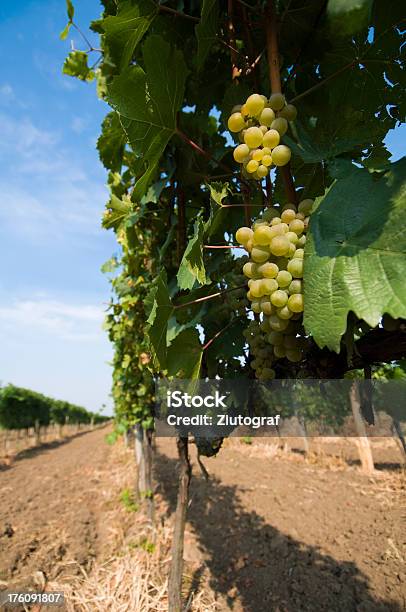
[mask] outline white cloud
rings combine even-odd
[[[51,336],[54,342],[60,340],[78,342],[91,342],[98,341],[103,337],[104,333],[101,328],[104,316],[102,305],[92,304],[81,304],[69,303],[45,297],[38,297],[33,299],[21,300],[15,300],[11,304],[0,306],[0,330],[2,336],[17,336],[25,340],[44,334]]]
[[[71,127],[74,132],[78,134],[84,133],[83,132],[87,126],[87,121],[81,117],[74,117],[71,123]]]
[[[89,177],[79,156],[74,156],[60,146],[60,135],[55,131],[42,130],[27,117],[20,121],[0,112],[0,159],[6,170],[0,183],[0,216],[6,229],[34,240],[43,239],[49,236],[51,240],[70,240],[72,236],[82,234],[95,235],[100,232],[100,219],[107,196],[107,192],[102,183]]]
[[[15,94],[13,88],[8,83],[4,83],[6,84],[0,85],[0,101],[7,104],[14,100],[15,100]]]

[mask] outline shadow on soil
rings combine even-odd
[[[197,536],[199,546],[205,557],[212,577],[211,584],[212,589],[226,598],[228,609],[232,610],[238,597],[245,612],[401,612],[401,608],[397,604],[387,600],[377,600],[370,591],[367,578],[354,563],[339,561],[323,553],[316,547],[312,547],[281,533],[254,511],[247,511],[239,501],[237,486],[225,486],[213,476],[207,483],[203,478],[194,475],[191,486],[192,501],[188,511],[188,520]],[[175,511],[177,487],[177,461],[157,452],[155,459],[155,476],[160,492],[169,503],[169,514]],[[197,588],[202,568],[198,568],[192,578],[192,590]]]

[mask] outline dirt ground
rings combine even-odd
[[[208,575],[210,589],[217,595],[217,609],[250,612],[293,612],[308,611],[345,612],[406,611],[406,506],[405,502],[406,480],[404,472],[395,468],[393,455],[379,448],[379,462],[390,469],[379,470],[374,477],[362,476],[357,467],[325,459],[309,463],[300,453],[274,454],[266,445],[255,442],[251,445],[233,442],[226,444],[217,458],[203,460],[211,476],[208,482],[203,478],[193,456],[193,477],[187,528],[185,558],[190,591],[199,589],[203,574]],[[0,471],[0,587],[32,584],[32,578],[47,580],[60,579],[91,568],[95,561],[106,558],[111,506],[111,474],[121,468],[114,464],[114,450],[104,442],[105,428],[25,453]],[[177,465],[174,440],[157,441],[155,476],[162,522],[171,523],[175,506]]]

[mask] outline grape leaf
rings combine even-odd
[[[184,253],[177,275],[178,286],[182,289],[192,289],[197,280],[200,284],[206,284],[206,273],[203,258],[203,242],[205,230],[205,225],[202,219],[198,218],[195,223],[194,230],[194,235],[189,241]]]
[[[72,22],[74,15],[74,7],[72,2],[70,1],[72,0],[66,0],[67,9],[67,13],[69,21]]]
[[[69,76],[75,77],[81,80],[86,81],[91,81],[95,78],[95,73],[90,69],[87,62],[88,60],[88,53],[81,51],[71,51],[66,58],[63,67],[63,73]]]
[[[162,369],[166,369],[167,357],[167,344],[166,339],[167,333],[168,321],[174,312],[174,308],[171,302],[168,290],[165,270],[162,271],[157,277],[147,299],[147,305],[150,310],[149,316],[147,320],[148,326],[147,331],[158,366]]]
[[[188,72],[181,52],[170,47],[161,37],[154,35],[148,37],[143,48],[143,54],[146,72],[139,65],[127,67],[119,76],[114,78],[108,88],[108,100],[120,115],[121,122],[137,159],[134,164],[135,174],[139,176],[133,193],[134,199],[140,199],[144,194],[165,148],[176,131],[176,116],[183,102],[185,81]]]
[[[106,168],[114,172],[120,172],[122,166],[126,137],[121,125],[118,114],[112,111],[111,113],[107,114],[102,124],[102,131],[97,142],[97,147],[100,159]]]
[[[196,26],[195,30],[198,46],[196,61],[196,65],[199,72],[203,67],[206,59],[216,39],[219,25],[219,8],[217,0],[203,0],[201,16],[200,22]]]
[[[65,40],[66,39],[68,35],[72,24],[69,22],[68,22],[64,29],[61,32],[59,36],[61,40]]]
[[[158,5],[151,0],[132,0],[119,3],[117,15],[111,15],[102,20],[100,24],[105,34],[105,42],[110,53],[111,58],[118,68],[123,69],[130,63],[133,54],[136,47],[150,26],[158,12]]]
[[[355,34],[367,26],[371,13],[373,3],[372,0],[328,0],[326,11],[329,26],[335,36],[350,36]]]
[[[224,183],[218,182],[213,182],[208,185],[210,192],[210,196],[213,201],[220,206],[222,206],[222,202],[227,195],[229,191],[229,182]]]
[[[203,348],[199,339],[199,332],[195,329],[186,329],[177,335],[168,349],[167,361],[168,365],[167,367],[169,376],[175,376],[193,380],[199,378],[201,364],[203,353]]]
[[[307,333],[311,334],[318,345],[339,352],[340,340],[346,328],[348,312],[352,312],[372,326],[376,326],[385,312],[395,318],[406,317],[406,285],[404,281],[404,273],[406,262],[406,234],[403,229],[406,209],[406,157],[391,166],[390,170],[380,175],[372,174],[365,169],[359,169],[353,166],[351,172],[336,181],[319,201],[317,209],[312,215],[308,240],[305,251],[304,281],[305,289],[305,305],[304,322]]]

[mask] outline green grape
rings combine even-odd
[[[296,208],[294,204],[290,203],[286,203],[282,208],[282,212],[286,210],[293,210],[295,213],[296,215]]]
[[[289,226],[289,230],[296,233],[296,234],[300,234],[303,233],[304,229],[304,224],[302,220],[298,219],[295,219],[290,222]]]
[[[251,292],[250,289],[246,294],[247,299],[250,301],[251,301],[255,298],[254,297]]]
[[[284,307],[278,309],[277,312],[277,316],[278,316],[282,319],[287,320],[291,318],[293,314],[289,309],[288,306],[284,306]]]
[[[288,288],[289,294],[297,294],[302,293],[303,286],[302,281],[297,279],[298,280],[292,280]]]
[[[282,93],[275,93],[270,96],[268,104],[269,104],[269,107],[276,111],[280,111],[285,105],[285,99]]]
[[[264,108],[265,102],[261,95],[257,94],[251,94],[247,99],[245,105],[248,112],[250,116],[255,116],[260,114]]]
[[[248,159],[250,151],[249,147],[244,143],[239,145],[234,149],[233,156],[235,161],[239,163],[242,163]]]
[[[265,134],[268,130],[267,126],[265,125],[261,125],[259,126],[263,134]]]
[[[255,172],[256,172],[257,169],[259,165],[257,161],[255,160],[251,160],[247,163],[246,168],[247,172],[251,174]]]
[[[286,236],[292,244],[296,245],[299,239],[297,234],[295,232],[289,231],[286,234]]]
[[[302,353],[300,350],[290,349],[288,350],[286,350],[286,356],[288,359],[290,361],[295,363],[301,361],[302,357]]]
[[[283,117],[288,121],[293,121],[296,119],[297,115],[297,110],[295,106],[291,104],[287,104],[279,113],[278,117]]]
[[[271,295],[270,299],[271,303],[276,307],[280,308],[286,305],[288,301],[288,296],[287,292],[279,289],[275,291]]]
[[[303,213],[299,212],[296,213],[296,218],[301,220],[304,221],[305,217],[305,215]]]
[[[265,367],[262,371],[261,378],[263,380],[271,380],[275,378],[276,374],[274,370],[270,368]]]
[[[261,149],[255,149],[251,154],[251,158],[258,162],[262,160],[263,154],[263,150]]]
[[[239,112],[240,114],[242,106],[241,104],[238,104],[236,105],[232,108],[231,113],[232,114]]]
[[[311,199],[305,199],[299,203],[298,210],[306,216],[311,214],[314,201]]]
[[[273,121],[271,125],[271,129],[273,129],[279,132],[280,136],[283,136],[287,131],[288,127],[288,123],[286,119],[282,117],[278,117]]]
[[[261,310],[265,315],[272,315],[274,310],[271,303],[268,298],[269,297],[263,297],[261,300],[260,304]]]
[[[294,255],[296,251],[296,246],[291,242],[290,244],[288,256],[290,258],[294,257]]]
[[[253,235],[254,239],[254,243],[262,246],[269,245],[271,241],[273,236],[271,230],[271,228],[267,225],[261,225],[257,227],[256,226]]]
[[[303,294],[291,294],[288,300],[288,306],[291,311],[295,313],[298,313],[303,312],[304,308],[304,303]]]
[[[289,286],[292,280],[292,276],[289,272],[285,270],[281,270],[277,275],[276,280],[279,286],[283,288]]]
[[[241,130],[245,127],[245,122],[244,118],[241,113],[242,112],[235,112],[229,117],[228,122],[228,127],[229,131],[235,133],[235,132],[239,132]]]
[[[255,263],[251,262],[247,262],[243,267],[243,272],[245,276],[251,279],[255,277],[257,273],[257,267]]]
[[[277,315],[271,315],[268,319],[270,328],[274,331],[281,332],[285,330],[288,326],[289,325],[289,321],[280,319]]]
[[[296,349],[298,346],[298,340],[295,335],[291,334],[287,334],[283,336],[283,342],[284,346],[288,349]]]
[[[281,220],[279,216],[277,216],[272,218],[271,223],[272,226],[277,225],[281,223]]]
[[[254,233],[250,228],[246,227],[242,227],[237,230],[236,235],[236,239],[239,244],[245,244],[247,243],[249,239],[251,239],[254,234]]]
[[[290,161],[291,155],[291,150],[285,145],[278,145],[272,152],[272,159],[273,163],[277,166],[284,166]]]
[[[273,278],[265,278],[261,280],[260,279],[260,283],[262,294],[262,295],[266,295],[268,296],[270,295],[278,289],[278,285],[277,281]]]
[[[300,248],[296,250],[295,255],[296,258],[303,259],[304,257],[304,250],[301,248]]]
[[[284,342],[284,335],[281,333],[275,331],[271,331],[268,335],[267,338],[270,344],[275,345],[282,345]]]
[[[284,346],[282,345],[275,345],[274,348],[274,353],[277,358],[284,358],[286,355],[286,350]]]
[[[266,155],[264,155],[262,159],[262,164],[268,168],[269,167],[272,165],[272,156],[268,154]]]
[[[278,266],[274,263],[267,262],[258,267],[258,273],[262,275],[264,277],[269,279],[273,279],[276,278],[277,274],[278,274],[279,270]]]
[[[264,136],[261,130],[257,127],[251,127],[246,130],[244,137],[244,140],[248,147],[253,149],[258,147],[262,144]]]
[[[257,172],[258,177],[262,179],[263,178],[267,176],[269,171],[267,166],[262,164],[258,167]]]
[[[299,239],[297,244],[299,248],[300,247],[304,247],[304,246],[306,243],[306,235],[302,235]]]
[[[290,260],[287,266],[287,269],[291,274],[294,278],[302,278],[303,274],[303,260],[298,258],[292,258],[294,259]]]
[[[264,263],[268,260],[270,255],[269,248],[262,246],[254,246],[252,249],[251,253],[251,257],[254,262],[259,264]]]
[[[261,124],[266,125],[264,126],[269,127],[274,120],[275,119],[275,115],[274,111],[270,108],[264,108],[259,118]]]
[[[267,333],[270,331],[269,326],[269,322],[268,318],[265,317],[263,321],[260,324],[260,328],[263,332]]]
[[[261,312],[261,308],[260,303],[258,300],[253,300],[251,303],[251,310],[255,313],[259,314]]]
[[[247,252],[251,253],[253,246],[253,240],[251,239],[244,245],[244,249],[248,251]]]
[[[262,226],[268,226],[267,220],[259,219],[253,223],[252,228],[254,232],[256,228]]]
[[[269,222],[272,221],[273,218],[278,217],[279,213],[278,212],[275,208],[271,207],[268,207],[264,212],[262,216],[262,219]]]
[[[258,298],[262,296],[263,294],[261,288],[261,281],[259,280],[253,280],[253,281],[250,287],[250,291],[252,295],[254,298]]]
[[[287,237],[283,235],[279,235],[274,237],[271,241],[270,246],[270,250],[273,255],[280,256],[284,256],[289,252],[290,242]]]
[[[289,208],[284,210],[283,211],[281,215],[281,221],[289,225],[289,223],[295,219],[296,218],[296,214],[295,211]]]
[[[280,139],[280,135],[278,131],[274,129],[269,129],[263,136],[263,145],[268,148],[273,149],[278,145],[279,145]]]

